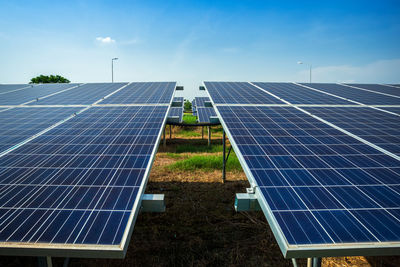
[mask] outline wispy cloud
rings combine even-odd
[[[97,36],[96,41],[102,44],[112,44],[116,42],[115,40],[110,37],[98,37]]]
[[[389,60],[380,60],[364,65],[357,66],[349,65],[325,66],[312,68],[313,81],[318,82],[344,82],[377,83],[396,83],[400,81],[400,59],[391,59]],[[309,71],[307,70],[299,71],[295,76],[295,81],[303,81],[308,79]]]

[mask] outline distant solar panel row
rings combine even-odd
[[[128,83],[88,83],[90,84],[85,84],[67,91],[33,102],[29,105],[76,105],[80,104],[85,105],[90,105],[118,89],[127,84]]]
[[[207,97],[195,97],[195,105],[197,108],[204,107],[205,107],[205,102],[210,102],[210,99]]]
[[[131,83],[122,90],[115,94],[102,101],[102,104],[140,104],[144,103],[153,104],[151,103],[170,104],[171,98],[176,86],[176,82],[134,82],[136,83]]]
[[[35,85],[29,84],[0,84],[0,95],[11,92],[12,91],[22,90],[33,87]]]
[[[327,247],[341,244],[362,246],[362,242],[398,242],[400,238],[400,183],[399,179],[400,169],[397,160],[380,152],[292,107],[218,106],[217,108],[229,132],[254,180],[260,187],[263,199],[271,212],[269,222],[283,234],[284,238],[281,242],[285,244],[287,251],[302,249],[320,251]],[[325,244],[322,248],[319,244]]]
[[[293,104],[324,104],[349,105],[354,103],[332,96],[328,95],[324,93],[308,89],[299,85],[291,83],[265,83],[259,82],[254,84],[283,99]]]
[[[19,105],[51,94],[59,92],[66,89],[71,88],[79,84],[41,84],[33,87],[22,90],[14,91],[1,95],[0,100],[0,105]]]
[[[201,107],[197,109],[198,122],[201,123],[209,123],[210,121],[210,117],[212,116],[216,116],[216,113],[213,107]]]
[[[204,82],[208,92],[212,99],[215,104],[285,104],[285,103],[266,93],[252,85],[246,82]],[[197,104],[196,102],[196,106],[199,107]]]
[[[399,96],[400,98],[400,88],[395,88],[390,86],[378,84],[349,84],[347,85],[353,86],[359,88],[365,89],[381,93],[390,94],[390,95]]]
[[[22,141],[38,133],[56,123],[70,116],[82,108],[70,108],[66,107],[62,108],[29,108],[26,107],[22,108],[13,108],[0,112],[0,153],[12,147]]]
[[[171,107],[169,112],[168,117],[177,117],[179,118],[179,122],[182,122],[183,114],[183,108],[179,107]]]
[[[131,106],[129,107],[93,107],[6,155],[0,158],[0,243],[4,247],[17,245],[11,242],[36,243],[44,247],[46,243],[67,245],[76,244],[116,245],[120,248],[125,231],[129,230],[129,220],[132,210],[139,200],[139,192],[148,169],[151,158],[160,136],[162,124],[166,116],[167,106]]]
[[[313,83],[311,84],[307,83],[302,84],[310,87],[320,90],[358,102],[369,105],[400,105],[400,98],[397,98],[389,96],[354,88],[338,84],[320,83]]]

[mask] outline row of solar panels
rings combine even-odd
[[[200,123],[209,123],[211,122],[210,118],[212,117],[216,117],[216,114],[208,97],[195,97],[195,98],[192,103],[192,111],[194,116],[197,116],[199,124]]]
[[[399,107],[389,106],[379,108],[363,105],[398,105],[400,88],[378,85],[298,84],[286,83],[206,82],[205,86],[215,109],[247,176],[285,257],[311,257],[322,256],[400,254],[400,124]],[[387,113],[386,109],[397,113]]]
[[[30,86],[20,90],[15,85],[8,91],[1,86],[0,102],[8,106],[0,107],[0,254],[13,255],[64,255],[110,257],[123,257],[126,251],[133,225],[139,209],[139,205],[167,116],[176,86],[175,82],[152,83],[64,84]]]

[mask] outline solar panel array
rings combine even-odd
[[[178,117],[179,122],[182,122],[183,116],[183,108],[181,107],[171,107],[169,112],[168,117]]]
[[[62,91],[66,86],[34,86],[34,91],[24,96],[24,100],[30,101],[39,96],[43,98],[30,105],[0,106],[0,193],[0,254],[6,254],[21,249],[25,255],[35,255],[44,249],[51,255],[103,256],[122,257],[126,251],[129,239],[148,177],[151,164],[166,120],[176,83],[140,83],[140,92],[134,84],[115,83],[113,84],[87,84]],[[102,105],[106,96],[113,97],[109,102],[116,105]],[[7,105],[13,103],[14,97],[7,98]],[[123,99],[123,103],[118,103],[118,99]],[[78,104],[83,106],[68,106]]]
[[[397,103],[398,98],[337,84],[247,83],[214,83],[204,82],[220,120],[251,183],[255,188],[257,197],[285,257],[298,257],[356,255],[398,254],[400,245],[400,164],[398,155],[399,149],[399,116],[380,110],[399,107],[371,107],[359,104],[388,105]],[[257,99],[243,98],[249,87],[259,89],[258,94],[266,97]],[[267,96],[275,97],[279,102],[270,101]],[[268,99],[264,103],[258,99]]]
[[[217,116],[216,115],[215,111],[213,107],[199,107],[197,110],[197,115],[199,124],[200,123],[209,123],[210,121],[210,117],[215,116]]]
[[[359,88],[370,90],[376,92],[383,93],[391,95],[400,97],[400,89],[391,86],[378,84],[346,84],[352,86]]]

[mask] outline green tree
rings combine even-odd
[[[192,105],[190,101],[189,100],[185,100],[184,105],[184,110],[187,111],[191,110],[192,109]]]
[[[67,79],[59,75],[42,75],[35,77],[31,79],[30,83],[69,83],[71,82]]]

